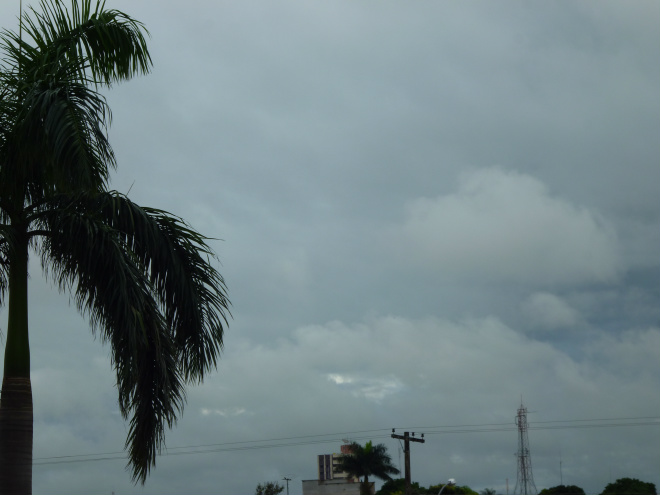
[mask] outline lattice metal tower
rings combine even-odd
[[[517,470],[517,480],[513,495],[537,495],[537,490],[533,479],[532,466],[527,433],[528,426],[527,421],[527,410],[522,403],[517,412],[515,421],[518,428],[518,432],[519,436],[517,457],[518,461]]]

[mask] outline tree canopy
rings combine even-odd
[[[614,482],[607,485],[601,494],[602,495],[657,495],[655,484],[648,482],[644,482],[637,479],[627,477],[618,479]]]
[[[584,490],[580,487],[573,485],[560,485],[544,489],[539,492],[539,495],[585,495]]]
[[[400,478],[387,481],[375,495],[405,495],[405,478]],[[420,486],[418,482],[412,482],[411,487],[412,495],[437,495],[445,485],[443,484],[431,485],[427,487]],[[449,485],[448,483],[442,492],[443,495],[447,494],[462,495],[479,495],[468,486]]]
[[[276,482],[267,482],[262,484],[262,483],[258,484],[255,491],[255,495],[276,495],[284,491],[284,486],[283,486]]]
[[[405,495],[405,478],[398,478],[386,481],[382,486],[376,493],[376,495]],[[412,482],[411,487],[412,495],[417,495],[427,493],[425,489],[420,486],[418,482]]]

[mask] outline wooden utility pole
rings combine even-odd
[[[411,495],[411,484],[410,461],[410,441],[423,443],[425,442],[423,433],[420,438],[415,438],[415,433],[413,432],[411,437],[410,432],[404,432],[404,436],[395,434],[393,428],[391,437],[394,438],[404,440],[405,469],[405,495]]]

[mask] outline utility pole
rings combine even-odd
[[[405,471],[405,495],[411,495],[411,484],[410,461],[410,441],[416,442],[425,443],[424,434],[421,435],[421,438],[415,438],[415,433],[413,432],[411,437],[410,432],[404,432],[404,436],[395,434],[395,429],[392,429],[392,433],[391,437],[397,439],[404,440]]]
[[[289,495],[289,481],[292,479],[285,477],[282,479],[286,481],[286,485],[287,495]]]

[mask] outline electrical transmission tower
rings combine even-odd
[[[527,432],[528,428],[527,419],[527,410],[522,403],[517,412],[515,421],[518,428],[519,440],[518,438],[517,467],[517,480],[513,495],[537,495],[537,490],[533,479],[531,458],[529,448]]]

